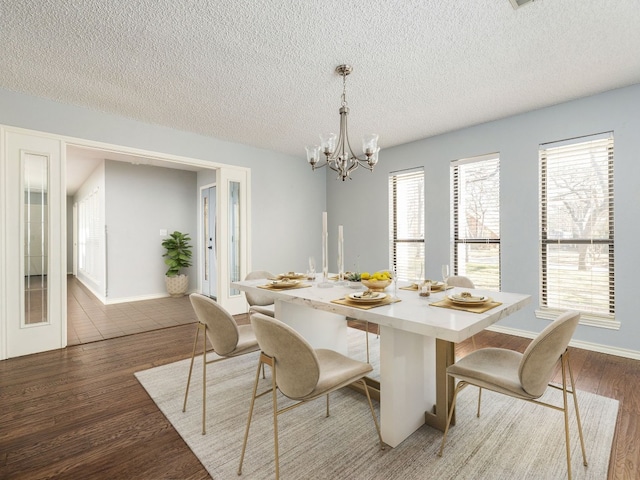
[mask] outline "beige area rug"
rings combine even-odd
[[[436,456],[443,433],[424,425],[396,448],[380,451],[374,426],[364,397],[346,388],[331,395],[331,416],[326,418],[323,398],[279,416],[280,472],[283,479],[459,479],[566,479],[563,415],[557,411],[489,392],[483,392],[481,418],[476,417],[477,388],[469,387],[461,393],[458,402],[457,425],[450,430],[443,458]],[[136,377],[215,480],[275,478],[270,394],[257,400],[242,475],[238,478],[237,471],[258,355],[253,353],[211,365],[208,369],[207,434],[201,435],[201,358],[197,358],[186,413],[181,411],[189,364],[186,360],[136,373]],[[574,414],[571,415],[572,469],[574,479],[606,479],[618,408],[618,401],[580,391],[578,395],[585,437],[589,466],[583,468]],[[349,331],[350,354],[364,359],[364,331]],[[369,335],[372,363],[378,362],[378,338]],[[561,393],[550,388],[546,398],[561,403]],[[270,384],[270,375],[267,367],[267,379],[260,382],[266,389]]]

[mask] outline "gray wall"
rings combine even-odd
[[[306,258],[314,251],[320,253],[321,212],[325,209],[325,172],[313,173],[305,160],[304,145],[299,156],[291,156],[192,133],[144,123],[110,114],[0,89],[0,123],[7,125],[136,148],[251,168],[252,188],[252,268],[279,271],[299,270],[306,268]]]
[[[106,161],[105,176],[105,207],[107,258],[107,298],[111,300],[161,295],[165,293],[164,275],[167,268],[164,263],[162,241],[168,237],[159,235],[162,229],[170,233],[176,230],[190,234],[194,246],[197,230],[197,205],[198,193],[195,172],[165,168],[137,165],[116,161]],[[197,287],[196,264],[183,273],[189,274],[189,288],[194,291]]]
[[[534,317],[534,309],[539,307],[538,160],[538,144],[608,131],[614,131],[615,151],[614,183],[615,197],[615,242],[616,319],[621,322],[620,331],[580,325],[575,339],[640,352],[640,297],[637,293],[637,271],[640,266],[640,250],[636,244],[640,234],[640,189],[638,183],[640,176],[640,85],[624,88],[461,130],[381,151],[378,167],[372,175],[365,171],[356,173],[352,182],[327,181],[327,190],[330,230],[333,239],[339,222],[345,225],[345,260],[349,267],[359,254],[361,269],[376,270],[388,266],[388,176],[390,172],[420,166],[424,166],[426,181],[426,276],[439,277],[440,265],[449,262],[449,168],[452,160],[499,151],[501,164],[501,190],[502,290],[532,294],[533,301],[529,308],[504,320],[501,325],[536,333],[549,323]],[[335,259],[335,249],[330,256]]]

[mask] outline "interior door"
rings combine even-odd
[[[232,287],[231,282],[244,279],[250,266],[250,211],[250,173],[248,169],[222,167],[218,172],[217,189],[217,222],[218,230],[217,245],[219,262],[218,267],[218,296],[217,301],[232,314],[246,313],[246,300],[240,291]]]
[[[202,242],[201,241],[203,262],[202,275],[202,293],[217,300],[217,246],[216,233],[217,229],[216,218],[216,186],[206,187],[201,190],[201,208],[202,216],[201,220]]]
[[[64,157],[62,141],[34,135],[29,132],[2,129],[2,138],[4,146],[0,155],[1,171],[5,172],[1,179],[3,195],[1,202],[5,228],[0,250],[3,254],[2,283],[3,297],[6,301],[5,308],[0,309],[0,327],[5,325],[6,333],[3,339],[2,358],[9,358],[59,348],[66,346],[66,275],[66,198],[64,194]]]

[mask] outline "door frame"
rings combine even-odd
[[[106,156],[110,153],[138,156],[148,160],[153,166],[154,162],[160,165],[168,162],[175,164],[214,170],[223,178],[230,176],[243,178],[244,191],[248,197],[245,204],[247,211],[244,238],[246,242],[244,249],[245,262],[243,264],[243,274],[250,269],[250,257],[247,246],[251,244],[250,217],[250,169],[222,163],[131,147],[90,140],[0,124],[0,130],[2,134],[2,146],[0,153],[4,159],[6,155],[4,132],[10,132],[61,141],[63,186],[66,186],[66,151],[68,146],[105,151]],[[65,266],[62,281],[64,298],[59,301],[64,331],[66,332],[67,323],[66,300],[66,283],[67,233],[67,213],[65,208],[55,205],[65,211],[60,211],[63,245],[59,252],[49,252],[52,256],[59,255],[61,264]],[[6,359],[8,354],[6,291],[7,281],[3,273],[0,277],[0,316],[0,360]],[[7,258],[8,254],[5,238],[0,234],[0,270],[6,272]],[[6,226],[6,218],[7,199],[0,195],[0,222]],[[218,280],[218,289],[228,291],[230,282],[228,277],[222,277],[219,271]],[[0,164],[0,186],[8,181],[5,163],[3,160]],[[229,308],[238,303],[238,299],[230,299],[231,303],[219,300],[222,306],[233,312],[237,308]],[[218,253],[219,262],[227,264],[227,254],[221,248]],[[217,188],[219,215],[227,215],[227,210],[223,213],[220,203],[221,189]],[[60,344],[60,349],[66,347],[66,342]],[[197,189],[196,195],[200,195],[201,190]],[[193,215],[200,215],[197,210]]]

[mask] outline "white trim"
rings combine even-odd
[[[106,305],[110,305],[149,300],[153,300],[163,298],[167,298],[171,296],[167,293],[161,293],[157,294],[151,294],[132,297],[120,297],[116,299],[106,299],[106,302],[102,302]],[[198,291],[196,290],[190,290],[185,293],[186,297],[191,293]]]
[[[7,162],[4,160],[7,156],[6,128],[0,124],[0,183],[3,187],[0,193],[0,225],[4,226],[0,232],[0,272],[6,272],[7,266],[5,236],[7,235],[6,206],[8,200],[6,198],[8,195],[5,188],[7,175],[6,168]],[[6,341],[8,332],[7,324],[8,310],[7,306],[8,302],[4,301],[6,293],[5,286],[5,275],[0,273],[0,305],[0,360],[7,359],[7,345]]]
[[[250,191],[250,168],[171,154],[163,152],[146,150],[110,143],[101,142],[42,131],[0,124],[0,160],[0,185],[7,181],[7,175],[5,161],[7,145],[7,134],[11,133],[37,137],[41,139],[54,140],[60,143],[60,157],[61,167],[60,188],[64,187],[66,180],[66,155],[67,147],[71,147],[100,150],[106,152],[143,157],[150,164],[170,162],[174,164],[195,167],[199,169],[232,172],[247,179],[246,189],[247,196]],[[7,333],[8,312],[6,302],[0,301],[0,361],[6,359],[9,353],[6,343]],[[61,305],[57,306],[62,316],[62,347],[66,346],[67,325],[66,296],[66,282],[62,282],[61,293],[65,298],[60,298]],[[6,271],[7,253],[7,237],[3,228],[3,233],[0,237],[0,272]],[[0,194],[0,222],[6,226],[7,199],[3,188]],[[65,246],[59,260],[66,273],[66,225],[61,225],[60,240]],[[7,286],[4,275],[0,275],[0,300],[4,298]],[[132,301],[145,298],[140,297],[105,301],[98,296],[104,304]],[[62,195],[61,204],[57,207],[62,209],[60,213],[66,220],[66,195]],[[250,230],[247,229],[246,241],[250,242]],[[250,260],[250,255],[245,254],[245,261]],[[246,210],[250,212],[250,206],[247,202]],[[244,250],[249,250],[245,244]]]
[[[640,360],[640,351],[611,346],[578,340],[572,340],[569,344],[570,346],[590,351],[618,356],[635,360]],[[485,330],[532,339],[536,337],[538,333],[496,325],[492,325]]]
[[[579,324],[587,326],[615,330],[619,330],[622,324],[614,318],[606,318],[602,316],[581,312],[580,320]],[[550,309],[536,309],[535,314],[536,318],[548,320],[554,320],[560,314],[566,310]]]
[[[490,160],[498,159],[499,161],[500,156],[500,152],[495,152],[493,153],[485,154],[472,157],[463,158],[459,159],[451,160],[450,164],[451,168],[456,167],[467,164]]]

